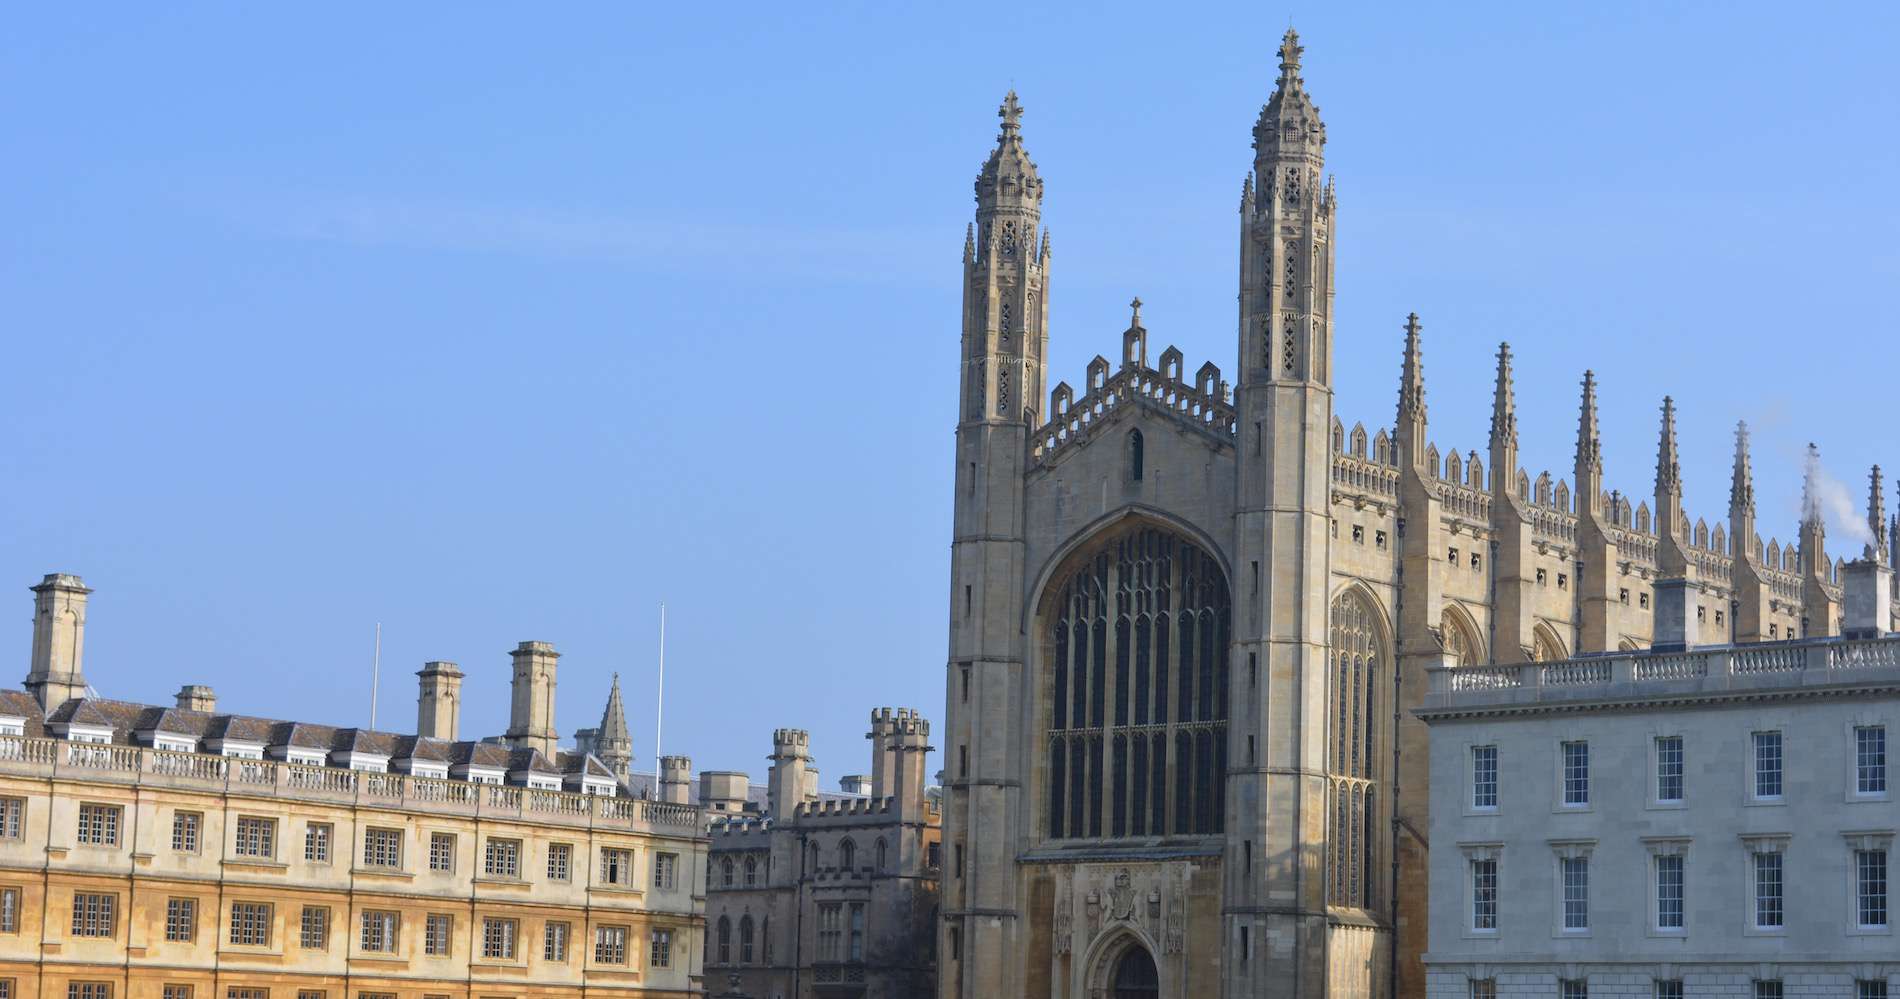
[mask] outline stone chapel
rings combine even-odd
[[[1649,645],[1659,592],[1692,601],[1702,641],[1769,641],[1838,632],[1838,566],[1827,557],[1816,503],[1786,545],[1757,535],[1747,428],[1738,427],[1729,510],[1712,524],[1684,512],[1671,401],[1663,399],[1654,490],[1639,502],[1604,483],[1594,374],[1583,374],[1575,462],[1567,480],[1520,469],[1509,346],[1500,346],[1487,450],[1463,452],[1431,441],[1419,317],[1406,319],[1395,422],[1372,430],[1333,411],[1335,186],[1322,172],[1327,130],[1301,76],[1302,45],[1290,29],[1279,49],[1279,78],[1253,129],[1254,159],[1240,192],[1237,363],[1231,379],[1210,361],[1189,377],[1179,349],[1152,351],[1137,299],[1116,360],[1097,355],[1079,387],[1046,381],[1052,245],[1039,217],[1045,184],[1026,150],[1015,93],[1001,105],[1001,132],[975,183],[976,217],[966,233],[944,747],[945,850],[938,974],[943,999],[1184,999],[1188,997],[1421,995],[1426,903],[1426,728],[1413,716],[1428,665],[1546,660]]]

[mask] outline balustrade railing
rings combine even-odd
[[[333,800],[341,797],[376,807],[442,806],[487,813],[551,817],[559,820],[632,825],[640,824],[699,835],[703,833],[702,811],[696,806],[622,797],[384,773],[120,745],[0,735],[0,772],[70,773],[75,779],[209,785],[292,797],[307,795]]]
[[[1900,635],[1848,641],[1837,638],[1757,645],[1721,646],[1660,653],[1641,652],[1588,656],[1546,663],[1495,664],[1429,668],[1429,692],[1434,695],[1546,689],[1573,691],[1602,686],[1621,692],[1622,686],[1760,677],[1763,684],[1826,682],[1865,682],[1864,670],[1900,670]]]

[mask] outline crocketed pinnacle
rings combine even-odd
[[[1491,421],[1491,439],[1494,445],[1506,445],[1514,448],[1518,442],[1515,418],[1514,390],[1511,365],[1512,355],[1508,342],[1502,342],[1497,353],[1497,372],[1494,393],[1494,403]]]
[[[1753,512],[1754,504],[1752,476],[1752,467],[1749,450],[1749,431],[1745,421],[1738,421],[1735,433],[1735,451],[1732,475],[1730,504],[1731,510]],[[1737,548],[1745,548],[1752,545],[1753,538],[1734,538]]]
[[[1871,468],[1867,518],[1871,539],[1865,557],[1885,565],[1889,557],[1888,521],[1885,514],[1882,470],[1878,464]]]
[[[1656,493],[1659,498],[1678,495],[1680,491],[1679,459],[1673,402],[1671,397],[1666,396],[1663,402],[1656,475]]]
[[[1034,163],[1030,159],[1023,144],[1020,124],[1023,110],[1013,89],[1006,96],[998,112],[1002,122],[996,145],[983,167],[976,184],[977,201],[987,209],[1001,204],[1036,203],[1041,196],[1042,186]]]
[[[1821,471],[1820,453],[1816,444],[1811,442],[1806,446],[1802,498],[1802,528],[1820,524],[1822,520],[1820,479]]]
[[[1427,409],[1422,366],[1422,352],[1420,334],[1422,327],[1415,312],[1409,314],[1405,327],[1406,339],[1402,368],[1402,377],[1397,416],[1398,425],[1403,426],[1414,420],[1421,424],[1425,421]]]
[[[1579,471],[1588,470],[1601,471],[1601,453],[1597,411],[1596,388],[1593,371],[1586,370],[1583,381],[1576,458],[1576,464]]]
[[[1279,72],[1274,93],[1263,107],[1254,130],[1254,145],[1258,155],[1291,154],[1317,157],[1318,149],[1325,141],[1325,131],[1318,109],[1306,91],[1300,73],[1303,50],[1296,31],[1289,28],[1279,49]]]

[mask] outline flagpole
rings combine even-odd
[[[376,729],[380,666],[380,642],[381,626],[379,621],[375,626],[375,634],[373,658],[371,710],[369,727],[372,732]]]
[[[665,634],[666,612],[665,603],[660,604],[658,691],[656,699],[655,751],[654,762],[656,782],[660,773],[660,764],[663,711],[665,661]]]

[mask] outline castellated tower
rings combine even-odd
[[[66,574],[47,574],[41,583],[30,589],[36,595],[30,672],[24,682],[25,689],[37,699],[43,710],[49,713],[68,700],[85,696],[86,681],[83,675],[84,634],[88,597],[93,591],[85,586],[79,576]]]
[[[874,800],[891,797],[902,821],[913,821],[922,819],[927,783],[927,756],[934,747],[929,745],[929,724],[921,713],[909,708],[884,707],[873,711],[870,731],[866,737],[872,744],[873,769],[871,795]]]
[[[464,675],[455,663],[444,661],[430,661],[418,673],[419,689],[417,734],[422,737],[454,742],[459,738],[459,714],[461,685]]]
[[[512,651],[513,669],[511,719],[505,738],[512,747],[537,749],[549,760],[555,759],[558,740],[554,711],[556,671],[559,655],[549,642],[523,641]]]
[[[782,728],[774,731],[773,738],[774,751],[769,759],[772,765],[768,778],[768,807],[773,818],[783,821],[793,816],[800,805],[817,799],[817,772],[811,765],[808,734],[805,730]]]

